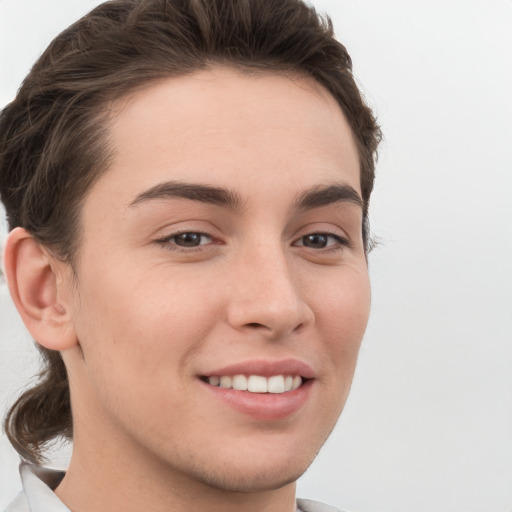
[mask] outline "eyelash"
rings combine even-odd
[[[207,232],[187,230],[183,230],[172,234],[163,238],[155,240],[157,241],[155,242],[161,245],[167,250],[179,252],[188,253],[194,252],[202,250],[202,247],[208,244],[201,244],[197,246],[187,247],[180,246],[173,240],[180,236],[189,234],[192,235],[197,235],[208,238],[213,241],[213,237]]]
[[[323,236],[334,239],[336,243],[334,244],[328,245],[325,247],[318,249],[318,251],[331,252],[335,252],[341,250],[345,248],[350,248],[351,244],[350,240],[339,235],[339,234],[326,231],[320,231],[307,234],[298,239],[302,241],[307,237],[316,236]],[[300,247],[304,247],[309,248],[303,244],[297,245]],[[298,243],[295,241],[294,245]]]
[[[183,235],[198,235],[202,237],[206,237],[213,241],[213,237],[208,232],[198,231],[184,230],[172,234],[163,238],[155,240],[155,242],[161,245],[167,250],[185,253],[189,253],[201,251],[204,245],[208,245],[213,242],[205,244],[200,244],[196,246],[187,247],[179,246],[175,241],[176,238]],[[317,236],[324,236],[335,240],[336,244],[331,244],[313,251],[335,252],[352,246],[351,241],[348,239],[343,237],[338,234],[326,231],[320,231],[318,232],[313,232],[302,236],[291,245],[298,247],[303,247],[308,248],[304,243],[298,244],[298,240],[303,242],[306,237]]]

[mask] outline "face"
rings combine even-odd
[[[274,488],[295,480],[308,466],[334,426],[347,397],[369,312],[370,292],[361,231],[362,217],[357,150],[348,125],[335,100],[319,85],[303,78],[278,75],[245,75],[229,69],[217,68],[160,82],[116,104],[109,128],[113,162],[87,195],[82,210],[83,239],[77,263],[77,281],[70,311],[81,357],[65,354],[70,377],[75,425],[75,447],[86,439],[91,450],[107,439],[104,449],[117,458],[134,457],[142,467],[154,467],[219,488],[245,491]]]

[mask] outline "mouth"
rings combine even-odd
[[[252,360],[234,364],[213,370],[209,373],[199,375],[199,379],[202,384],[209,392],[215,403],[222,403],[242,414],[259,421],[278,421],[295,417],[305,406],[314,395],[312,390],[316,379],[316,373],[310,366],[296,359],[277,361]]]
[[[238,375],[224,375],[204,376],[200,379],[212,386],[239,391],[246,391],[250,393],[267,394],[282,394],[294,391],[303,385],[307,379],[304,378],[299,375],[286,375],[282,374],[269,376],[237,374]]]

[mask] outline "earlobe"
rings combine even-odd
[[[71,321],[67,306],[61,299],[62,289],[66,284],[57,271],[66,264],[56,261],[24,228],[15,228],[8,236],[5,247],[5,269],[8,287],[12,298],[27,328],[35,340],[41,345],[52,350],[64,350],[76,345],[76,336]]]

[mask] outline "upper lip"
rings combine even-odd
[[[315,371],[306,363],[297,359],[289,358],[291,359],[271,360],[254,359],[235,363],[207,372],[204,376],[231,376],[243,374],[244,375],[256,375],[268,377],[275,375],[298,375],[307,379],[315,378]]]

